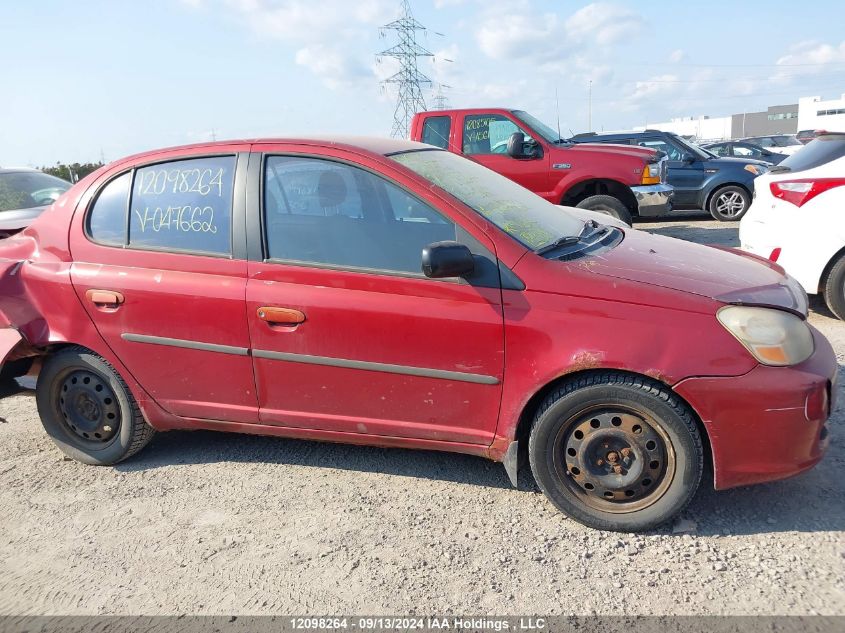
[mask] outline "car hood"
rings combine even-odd
[[[723,168],[736,166],[741,168],[747,165],[758,165],[766,168],[770,167],[770,163],[761,160],[732,157],[720,157],[716,158],[712,158],[705,161],[705,168]]]
[[[592,273],[661,287],[706,297],[725,303],[767,306],[789,310],[807,316],[807,297],[793,279],[784,274],[783,269],[771,262],[733,249],[701,245],[669,237],[654,235],[628,228],[625,232],[625,239],[616,247],[584,262]]]
[[[23,209],[17,209],[0,212],[0,231],[13,231],[20,230],[26,227],[30,224],[48,207],[45,206],[40,206]]]
[[[579,152],[592,152],[602,154],[622,155],[647,161],[654,160],[659,153],[653,149],[637,146],[617,144],[595,143],[575,143],[571,145],[564,145],[556,147],[554,152],[563,154],[574,151]]]

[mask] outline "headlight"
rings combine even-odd
[[[814,351],[813,337],[805,321],[794,314],[779,310],[759,307],[727,306],[717,311],[717,317],[721,324],[762,364],[774,366],[785,366],[798,364],[807,359]]]
[[[646,185],[657,184],[661,184],[661,171],[660,162],[647,164],[643,170],[641,184]]]
[[[765,166],[752,164],[744,165],[744,169],[750,172],[756,176],[766,173],[768,171]]]

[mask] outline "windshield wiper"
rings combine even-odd
[[[560,247],[577,244],[581,241],[581,236],[567,236],[559,238],[553,242],[536,250],[535,249],[535,254],[542,255],[555,250]]]
[[[535,254],[542,255],[564,246],[573,245],[585,241],[585,238],[602,235],[608,231],[609,227],[603,225],[599,225],[595,220],[587,220],[578,236],[568,236],[562,237],[547,245],[535,250]]]
[[[788,166],[775,165],[769,169],[769,173],[787,173],[793,170]]]

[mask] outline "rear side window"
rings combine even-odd
[[[428,144],[444,149],[448,149],[450,131],[451,127],[451,118],[448,116],[432,116],[425,119],[423,125],[422,142]]]
[[[88,218],[88,234],[95,241],[106,245],[122,246],[126,243],[127,209],[131,184],[132,173],[128,172],[111,181],[98,194]]]
[[[432,242],[456,239],[456,225],[430,206],[379,176],[365,170],[342,163],[312,158],[271,156],[265,160],[264,208],[267,254],[270,259],[294,261],[348,268],[361,268],[395,272],[421,274],[421,250]]]
[[[817,167],[828,162],[845,156],[845,134],[832,134],[817,137],[794,154],[790,156],[780,163],[778,171],[784,171],[783,167],[795,172],[806,170]]]
[[[215,254],[229,254],[231,250],[231,226],[234,176],[236,159],[233,155],[182,160],[152,165],[136,170],[131,198],[129,224],[129,247],[137,247]]]

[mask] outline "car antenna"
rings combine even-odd
[[[559,100],[558,95],[558,88],[556,85],[555,92],[556,104],[557,126],[558,140],[562,139],[560,128]]]

